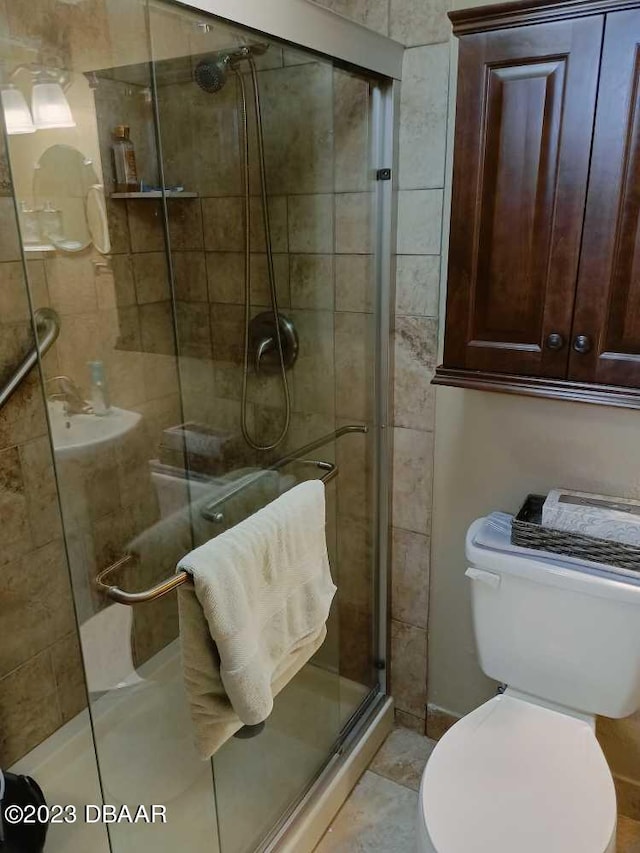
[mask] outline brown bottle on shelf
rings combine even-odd
[[[119,125],[114,128],[114,141],[112,145],[115,185],[115,191],[119,193],[137,191],[139,187],[134,146],[129,137],[130,129],[128,125]]]

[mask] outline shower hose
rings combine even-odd
[[[251,448],[260,451],[269,451],[278,447],[286,436],[289,429],[291,417],[291,402],[286,370],[282,338],[280,327],[268,205],[263,131],[259,89],[256,69],[253,57],[248,57],[254,98],[262,212],[265,237],[268,277],[271,307],[274,315],[275,335],[280,365],[280,373],[285,406],[285,414],[283,426],[277,438],[270,443],[262,444],[255,440],[250,434],[247,422],[247,408],[249,360],[250,290],[251,257],[250,236],[251,227],[250,208],[250,187],[249,140],[246,86],[243,75],[236,65],[233,69],[239,82],[241,101],[242,147],[244,194],[245,255],[244,274],[244,336],[241,416],[241,430],[244,439]]]

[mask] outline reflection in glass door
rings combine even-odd
[[[41,262],[46,299],[60,317],[60,338],[43,361],[50,432],[88,694],[92,734],[104,800],[115,805],[161,804],[167,807],[167,825],[115,824],[108,828],[112,851],[186,849],[246,853],[264,844],[327,763],[351,722],[377,689],[375,536],[376,365],[375,197],[371,165],[370,100],[375,81],[308,53],[169,4],[101,0],[90,38],[81,7],[54,3],[53,25],[38,35],[61,71],[57,79],[74,121],[45,132],[8,137],[24,248]],[[172,575],[181,556],[247,517],[303,479],[337,473],[327,484],[327,535],[333,576],[338,588],[323,646],[278,697],[265,729],[256,739],[231,739],[206,763],[196,755],[181,673],[179,627],[175,591],[147,602],[121,603],[99,591],[94,579],[110,568],[108,583],[132,592],[147,590]],[[135,175],[125,180],[114,169],[114,145],[129,137],[135,156]],[[17,12],[9,21],[17,37],[24,20]],[[26,78],[19,81],[26,99],[35,80]],[[32,298],[39,284],[30,274]]]

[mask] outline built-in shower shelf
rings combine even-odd
[[[113,199],[158,199],[164,197],[172,199],[176,198],[198,198],[200,194],[196,192],[178,191],[166,191],[164,194],[160,191],[148,191],[144,192],[134,192],[112,193],[110,197]]]

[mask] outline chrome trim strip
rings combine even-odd
[[[180,5],[222,18],[229,22],[250,28],[271,37],[289,42],[293,45],[308,49],[329,57],[333,57],[372,73],[401,80],[404,46],[393,40],[345,18],[308,0],[199,0],[181,0]]]

